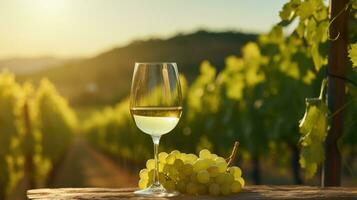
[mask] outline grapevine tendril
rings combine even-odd
[[[330,32],[329,30],[331,29],[329,29],[332,24],[343,12],[346,12],[351,4],[351,2],[349,2],[344,8],[339,11],[337,15],[333,18],[331,20],[329,23],[329,27],[328,25],[329,28],[327,29],[328,39],[332,41],[336,41],[339,37],[340,36],[340,32],[338,32],[336,36],[333,38],[330,37]]]

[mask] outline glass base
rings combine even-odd
[[[171,197],[178,196],[179,194],[179,192],[175,191],[170,192],[165,189],[162,185],[157,186],[153,185],[151,185],[151,186],[145,189],[141,190],[134,191],[134,194],[139,196],[152,197]]]

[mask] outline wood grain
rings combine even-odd
[[[176,200],[232,200],[236,199],[243,200],[298,200],[302,199],[315,200],[357,200],[357,187],[334,187],[324,188],[305,186],[247,186],[241,193],[233,195],[216,197],[208,196],[197,196],[181,195],[177,197],[169,198],[147,198],[135,196],[132,192],[136,189],[134,188],[115,189],[113,188],[69,188],[47,189],[36,189],[27,191],[27,195],[29,199],[44,200],[52,199],[53,200],[144,200],[148,199],[153,200],[165,200],[167,199]]]

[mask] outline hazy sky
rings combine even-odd
[[[145,39],[153,36],[162,37],[169,37],[178,32],[188,32],[201,28],[207,28],[211,30],[225,30],[229,29],[258,32],[268,31],[272,24],[278,22],[278,12],[286,0],[0,0],[0,58],[13,57],[28,57],[49,55],[63,57],[91,56],[117,46],[124,45],[134,39]]]

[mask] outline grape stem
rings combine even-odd
[[[231,154],[226,160],[228,164],[227,163],[228,167],[232,165],[233,165],[233,164],[235,161],[238,150],[239,145],[239,141],[236,141],[234,144]]]

